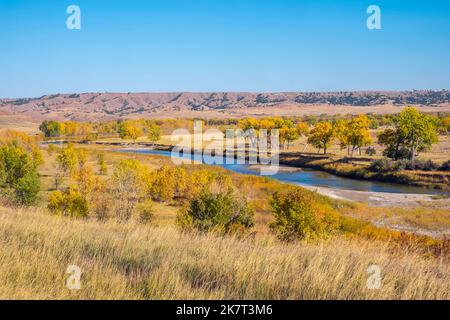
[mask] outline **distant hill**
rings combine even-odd
[[[344,107],[355,107],[388,106],[393,107],[411,105],[426,107],[450,107],[450,90],[441,91],[379,91],[280,93],[256,93],[222,92],[200,93],[100,93],[63,94],[46,95],[38,98],[0,99],[0,115],[7,116],[11,115],[30,118],[37,120],[46,118],[53,119],[93,120],[123,118],[183,116],[198,116],[202,115],[213,116],[228,115],[238,116],[252,113],[257,110],[256,114],[265,115],[276,115],[278,109],[289,110],[300,110],[307,105],[310,109],[315,106],[327,107],[327,110],[348,110]],[[370,112],[371,108],[360,110],[365,113]]]

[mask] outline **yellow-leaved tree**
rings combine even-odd
[[[308,138],[308,142],[318,149],[319,153],[323,149],[325,155],[327,152],[327,150],[330,146],[334,137],[335,133],[333,126],[330,122],[318,122],[310,132]]]

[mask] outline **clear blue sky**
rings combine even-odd
[[[124,0],[0,0],[0,97],[31,97],[45,94],[102,91],[116,92],[217,91],[302,91],[436,89],[450,89],[450,0],[417,1],[413,0],[351,0],[329,1],[311,0]],[[382,11],[382,30],[367,30],[366,25],[366,8],[371,4],[379,5]],[[66,25],[66,7],[76,3],[81,9],[81,30],[67,30]]]

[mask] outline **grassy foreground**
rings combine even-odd
[[[450,269],[447,261],[433,258],[427,258],[409,251],[393,251],[385,244],[363,240],[336,238],[328,242],[315,243],[281,244],[269,236],[260,238],[243,240],[209,235],[182,234],[171,226],[154,227],[132,223],[122,224],[111,221],[104,223],[88,220],[71,220],[51,215],[41,209],[12,209],[0,206],[0,299],[248,299],[450,299]],[[66,271],[69,264],[81,267],[81,290],[70,291],[65,285],[68,275]],[[369,276],[367,267],[374,264],[380,266],[382,279],[380,289],[368,289],[366,284]]]

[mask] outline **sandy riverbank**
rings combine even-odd
[[[326,187],[306,186],[302,186],[305,188],[314,191],[332,198],[351,201],[362,202],[375,206],[390,207],[415,206],[420,205],[420,202],[427,201],[435,201],[432,194],[422,194],[400,193],[371,192],[340,189],[334,189]]]

